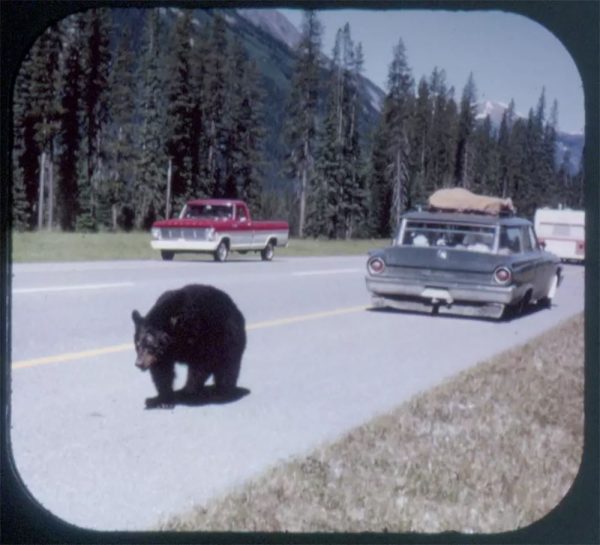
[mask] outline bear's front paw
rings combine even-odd
[[[152,397],[145,400],[146,409],[156,409],[154,408],[163,409],[173,409],[175,404],[172,400],[165,399],[158,396],[156,397]]]

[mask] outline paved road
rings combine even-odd
[[[523,342],[583,309],[583,267],[566,266],[566,278],[553,307],[507,323],[369,311],[369,300],[363,281],[365,257],[281,258],[267,264],[251,258],[217,264],[210,261],[139,262],[15,265],[13,283],[12,349],[13,353],[12,442],[17,468],[30,491],[50,511],[75,525],[102,530],[147,529],[165,516],[183,511],[250,478],[271,465],[309,450],[495,353]],[[131,310],[147,311],[162,291],[193,282],[210,283],[230,293],[247,318],[248,342],[239,383],[251,394],[226,405],[178,406],[173,411],[144,411],[144,398],[155,394],[149,375],[134,368]],[[177,383],[184,380],[183,368]]]

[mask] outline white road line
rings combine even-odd
[[[122,282],[120,283],[92,284],[85,284],[65,286],[51,286],[27,288],[16,288],[12,290],[14,294],[50,292],[74,291],[85,290],[94,290],[127,287],[131,287],[135,285],[133,282]]]
[[[327,275],[331,275],[349,273],[354,273],[361,272],[363,269],[354,268],[352,269],[343,269],[321,270],[308,271],[294,272],[293,271],[292,276],[308,276]]]

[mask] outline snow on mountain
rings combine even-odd
[[[580,167],[582,157],[585,138],[582,133],[570,133],[559,131],[557,133],[556,152],[555,159],[558,165],[561,163],[567,150],[570,155],[571,174],[577,172]],[[477,105],[476,120],[482,121],[489,115],[493,127],[497,130],[500,126],[504,112],[508,109],[508,105],[502,102],[497,102],[488,100]],[[515,112],[516,117],[525,118],[521,113]]]
[[[267,32],[293,49],[298,43],[301,37],[300,33],[292,23],[282,14],[274,9],[238,9],[237,13],[256,26]]]
[[[489,100],[477,105],[477,109],[476,118],[478,121],[482,121],[489,116],[494,127],[499,127],[501,123],[504,112],[508,109],[508,105],[501,102],[494,102]]]

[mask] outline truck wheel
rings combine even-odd
[[[174,256],[174,252],[172,251],[161,250],[161,258],[166,261],[170,261],[173,260]]]
[[[218,246],[214,253],[214,260],[218,262],[224,262],[227,258],[229,251],[227,245],[225,241],[221,241]]]
[[[273,257],[274,253],[274,246],[272,241],[269,241],[264,249],[261,250],[261,259],[264,261],[271,261]]]

